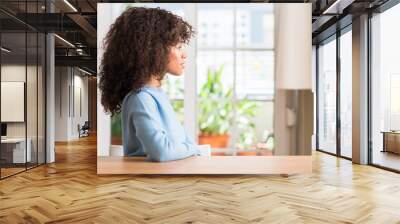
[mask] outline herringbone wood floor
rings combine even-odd
[[[58,144],[56,151],[56,163],[40,167],[7,179],[0,181],[0,223],[185,223],[374,223],[400,223],[400,175],[368,166],[352,165],[350,161],[340,159],[322,153],[314,152],[313,175],[296,175],[285,177],[272,175],[256,176],[96,176],[96,144],[94,136],[66,144]]]

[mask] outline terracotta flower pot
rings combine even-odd
[[[111,140],[111,144],[114,145],[122,145],[122,137],[120,136],[112,136]]]
[[[211,152],[211,155],[214,156],[225,156],[226,155],[225,152]]]
[[[211,145],[212,148],[226,148],[228,144],[229,138],[230,137],[228,134],[222,135],[202,135],[202,134],[198,136],[198,140],[199,144],[207,144]]]
[[[257,156],[257,152],[255,151],[238,151],[237,154],[239,156]]]
[[[228,146],[229,138],[230,136],[227,134],[223,135],[200,135],[198,136],[198,140],[199,144],[208,144],[212,147],[210,148],[225,148]],[[212,156],[224,156],[226,155],[225,152],[221,152],[221,151],[216,152],[212,150],[211,153]]]

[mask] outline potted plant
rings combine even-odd
[[[214,148],[227,148],[230,136],[229,129],[233,124],[234,121],[241,132],[238,143],[235,147],[241,147],[245,148],[250,146],[255,140],[255,124],[250,119],[250,117],[255,116],[258,105],[257,103],[245,99],[238,102],[235,107],[232,101],[233,91],[233,87],[224,88],[221,77],[223,70],[223,65],[219,69],[215,70],[208,69],[206,82],[202,86],[200,90],[198,103],[200,111],[198,119],[200,132],[199,137],[199,144],[209,144]],[[236,119],[234,119],[234,109],[236,109]],[[213,155],[218,155],[214,151]]]
[[[210,144],[214,148],[226,148],[229,141],[229,128],[233,118],[233,106],[231,100],[233,93],[232,88],[224,88],[221,78],[223,70],[223,65],[217,70],[208,69],[206,82],[202,85],[199,93],[198,104],[200,112],[198,118],[198,123],[200,131],[198,138],[199,144]]]

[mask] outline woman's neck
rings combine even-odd
[[[161,81],[153,77],[145,84],[152,87],[157,87],[155,88],[161,87]]]

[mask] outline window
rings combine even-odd
[[[251,151],[261,144],[261,149],[273,149],[274,62],[274,21],[273,6],[269,4],[182,4],[137,3],[133,4],[113,4],[113,21],[129,6],[161,7],[185,18],[194,28],[196,32],[196,37],[191,44],[195,43],[197,47],[188,47],[188,64],[194,65],[192,70],[187,68],[183,77],[168,76],[163,85],[164,90],[168,93],[173,106],[181,121],[193,121],[197,127],[197,134],[194,129],[193,137],[197,140],[198,135],[215,133],[226,134],[230,136],[228,144],[218,147],[225,149],[224,154],[237,153],[232,149],[238,149]],[[112,120],[112,144],[121,144],[121,137],[120,116],[115,116]],[[196,103],[183,101],[189,95],[197,96]],[[195,89],[189,88],[189,81],[193,83]],[[194,111],[185,115],[184,111]]]
[[[198,130],[200,144],[211,144],[215,155],[235,155],[252,151],[255,155],[258,143],[265,143],[264,147],[272,150],[273,144],[270,138],[273,132],[274,67],[274,51],[273,47],[274,25],[273,5],[239,4],[218,4],[218,8],[213,4],[198,4],[198,30],[199,34],[197,57]]]
[[[400,96],[400,73],[393,73],[395,74],[390,74],[390,130],[400,130],[400,101],[398,97]]]
[[[318,75],[318,142],[318,149],[328,152],[332,153],[336,153],[336,83],[336,38],[327,43],[320,45],[318,49],[318,62],[319,66]]]
[[[379,14],[375,14],[371,19],[372,60],[371,85],[371,105],[370,118],[371,122],[372,152],[371,156],[373,164],[397,170],[400,170],[400,139],[400,106],[399,102],[400,90],[400,66],[398,54],[400,51],[400,31],[396,28],[400,19],[400,5],[397,5]]]
[[[340,136],[341,134],[340,143],[341,143],[340,150],[341,156],[344,156],[350,158],[352,157],[352,33],[350,29],[349,31],[345,33],[340,36],[340,123]]]
[[[317,63],[318,65],[318,79],[317,105],[318,109],[317,118],[317,149],[321,151],[330,153],[345,158],[352,159],[352,76],[352,26],[351,24],[336,32],[337,34],[331,36],[319,44],[317,49],[318,59]]]

